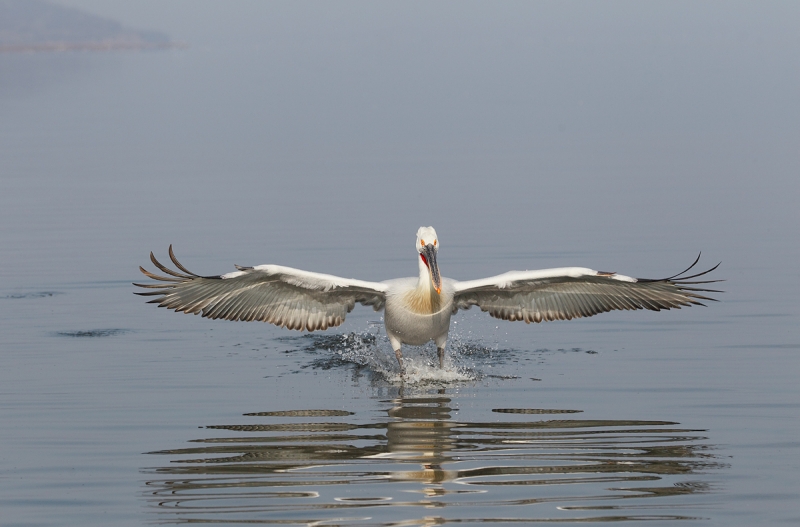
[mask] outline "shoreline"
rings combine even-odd
[[[160,42],[128,41],[115,41],[88,42],[61,42],[57,41],[32,44],[0,44],[0,53],[30,53],[53,52],[84,51],[107,51],[130,50],[152,50],[175,49],[185,49],[189,47],[187,43],[181,42]]]

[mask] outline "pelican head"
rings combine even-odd
[[[416,246],[422,262],[427,269],[434,289],[440,294],[442,285],[440,272],[437,261],[438,243],[438,237],[433,227],[420,227],[417,233],[417,241]]]

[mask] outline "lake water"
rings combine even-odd
[[[656,6],[620,16],[624,7],[575,13],[555,4],[490,11],[478,4],[454,14],[445,7],[365,7],[303,9],[294,4],[241,4],[233,9],[202,3],[188,17],[178,1],[148,25],[145,12],[90,1],[74,2],[190,42],[187,49],[157,52],[0,55],[0,525],[134,525],[149,524],[416,525],[623,521],[738,526],[800,523],[800,270],[800,133],[798,8],[739,5],[729,11],[681,6],[684,17]],[[701,265],[723,264],[713,275],[725,279],[718,303],[676,311],[610,313],[588,319],[532,325],[494,320],[473,308],[454,317],[445,373],[435,369],[433,346],[407,349],[412,378],[401,383],[379,313],[357,307],[340,328],[308,335],[261,324],[212,321],[157,309],[131,294],[151,250],[161,259],[171,242],[183,264],[202,275],[229,272],[235,264],[275,263],[372,281],[416,274],[414,234],[420,225],[434,225],[440,237],[442,275],[465,280],[521,269],[576,265],[646,277],[668,276],[686,267],[702,249]]]

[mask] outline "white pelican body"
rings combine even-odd
[[[177,261],[170,246],[169,253],[171,260],[182,273],[166,268],[151,254],[151,261],[170,277],[155,275],[140,267],[144,274],[163,283],[133,285],[156,290],[136,294],[158,296],[150,302],[181,312],[196,314],[215,319],[268,322],[291,329],[312,331],[340,325],[357,302],[384,311],[385,330],[402,369],[402,344],[419,345],[434,341],[437,346],[440,366],[444,364],[444,354],[452,313],[476,305],[494,317],[512,321],[523,320],[527,323],[578,318],[614,310],[650,309],[655,311],[701,304],[700,300],[715,300],[698,293],[716,291],[692,286],[718,281],[687,281],[714,270],[717,266],[702,273],[678,278],[695,265],[697,261],[684,272],[666,279],[641,279],[579,267],[561,268],[532,271],[513,271],[488,278],[470,281],[457,281],[441,277],[437,261],[439,245],[435,229],[421,226],[417,234],[419,276],[376,282],[361,281],[274,265],[237,267],[238,271],[222,275],[203,277],[190,272]]]
[[[387,281],[386,299],[384,320],[386,332],[395,350],[399,344],[422,345],[432,340],[440,347],[445,347],[452,313],[454,290],[451,281],[443,279],[441,293],[430,287],[419,288],[417,278],[407,278]]]

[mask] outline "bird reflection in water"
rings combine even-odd
[[[702,504],[697,498],[711,489],[704,477],[711,470],[721,468],[701,430],[680,429],[678,423],[659,421],[563,419],[581,412],[576,410],[501,408],[491,410],[490,419],[467,421],[454,420],[456,402],[443,391],[404,397],[402,391],[385,401],[385,417],[368,423],[352,412],[337,410],[270,411],[244,415],[267,423],[208,426],[227,436],[194,440],[196,447],[151,452],[172,457],[170,465],[145,470],[150,476],[144,496],[159,514],[159,522],[215,521],[313,524],[430,525],[449,522],[564,521],[680,520],[702,518]],[[687,503],[674,498],[693,496]]]
[[[392,401],[395,405],[387,412],[391,420],[386,423],[387,453],[375,456],[386,458],[420,462],[421,470],[404,470],[393,472],[389,478],[398,481],[413,481],[429,484],[421,491],[427,496],[440,496],[446,493],[441,484],[447,481],[454,481],[458,476],[458,470],[444,470],[443,463],[453,460],[450,454],[458,447],[457,433],[459,424],[451,420],[450,399],[444,396],[444,390],[439,390],[439,397],[421,398],[399,398]]]

